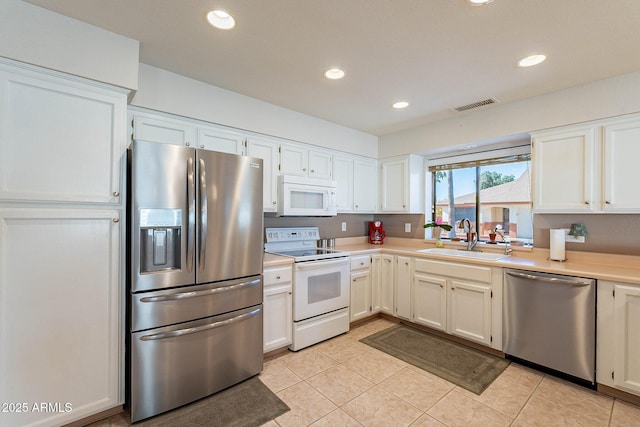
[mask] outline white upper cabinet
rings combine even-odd
[[[264,212],[273,212],[277,211],[277,186],[278,164],[278,154],[279,142],[265,137],[261,137],[249,136],[246,141],[247,149],[247,155],[253,157],[259,158],[263,160],[263,208]]]
[[[354,202],[354,162],[351,156],[343,155],[334,155],[333,160],[333,179],[336,181],[337,187],[336,191],[337,195],[337,211],[341,213],[353,212]]]
[[[532,134],[533,190],[533,208],[536,213],[593,213],[597,212],[618,213],[640,213],[640,194],[635,185],[635,164],[640,152],[640,116],[634,115],[621,118],[603,120],[582,125],[556,129]]]
[[[242,155],[244,152],[244,144],[245,136],[239,133],[216,127],[198,127],[198,148],[203,149]]]
[[[637,175],[638,159],[640,159],[640,116],[608,124],[603,127],[604,162],[603,167],[603,174],[604,180],[603,184],[604,200],[603,211],[608,212],[640,212],[640,194],[637,183]]]
[[[280,148],[280,173],[284,175],[291,175],[304,176],[322,179],[332,179],[332,168],[333,156],[330,151],[310,149],[303,145],[283,143]]]
[[[598,173],[595,160],[596,130],[592,125],[547,133],[535,134],[532,141],[533,185],[534,190],[533,207],[535,212],[593,212],[597,210],[599,196],[597,192],[596,177]]]
[[[375,213],[377,210],[378,184],[378,171],[377,167],[378,163],[376,159],[355,158],[353,165],[353,213]]]
[[[158,116],[135,112],[131,119],[131,124],[133,128],[132,139],[183,146],[191,146],[196,147],[198,134],[197,129],[193,124],[185,121],[175,120]]]
[[[424,202],[424,185],[425,177],[423,171],[423,157],[415,155],[402,156],[384,159],[380,160],[380,192],[381,212],[386,213],[423,213],[425,209]]]
[[[124,157],[126,128],[126,92],[43,73],[38,73],[0,63],[0,173],[0,199],[7,201],[32,201],[86,203],[119,203],[122,190],[121,175]]]

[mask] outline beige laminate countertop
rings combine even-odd
[[[419,250],[435,247],[433,243],[417,239],[387,238],[383,245],[372,245],[367,243],[367,238],[361,238],[336,239],[336,249],[348,252],[353,256],[370,253],[383,253],[421,258],[509,268],[568,275],[636,284],[640,284],[640,257],[634,256],[568,251],[566,262],[548,261],[549,250],[539,249],[524,249],[516,247],[510,256],[499,260],[488,260],[468,258],[462,258],[445,254],[441,255],[436,253],[420,253]],[[292,264],[292,259],[271,254],[265,254],[264,263],[265,267]],[[477,249],[487,252],[502,252],[491,247],[484,246]],[[466,244],[448,244],[447,248],[463,248]]]

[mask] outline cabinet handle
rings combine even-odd
[[[292,295],[292,292],[290,291],[287,293],[290,295]]]
[[[279,280],[280,280],[281,277],[280,276],[276,276],[276,279]]]
[[[120,195],[121,194],[117,191],[115,191],[112,193],[114,197],[119,197]]]
[[[272,202],[274,206],[275,205],[278,203],[275,201]]]
[[[355,205],[355,208],[358,208],[359,206],[360,205]]]
[[[190,142],[188,141],[186,141],[185,144],[185,146],[190,146]]]
[[[405,262],[405,265],[407,266],[410,264],[407,262]]]
[[[114,223],[118,223],[120,220],[120,218],[116,217],[114,217],[113,220]]]
[[[590,201],[585,201],[586,206],[587,205],[590,205]]]
[[[308,169],[304,168],[301,170],[305,171]]]
[[[203,144],[199,146],[201,147],[199,148],[205,148],[204,144]]]
[[[608,199],[607,201],[606,199],[605,204],[611,204],[611,203]]]

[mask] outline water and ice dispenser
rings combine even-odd
[[[179,270],[181,267],[181,249],[182,209],[140,209],[140,274],[168,270]]]

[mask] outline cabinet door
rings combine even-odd
[[[308,154],[308,159],[309,163],[308,168],[308,176],[310,177],[324,179],[332,179],[332,155],[330,152],[310,150]]]
[[[593,212],[600,209],[599,194],[599,174],[595,161],[595,127],[588,127],[554,133],[545,134],[533,137],[533,207],[535,212]]]
[[[420,324],[439,330],[446,331],[446,315],[447,311],[446,300],[446,290],[447,286],[446,279],[438,277],[417,273],[414,276],[413,322]]]
[[[4,413],[0,416],[4,425],[62,425],[120,405],[124,402],[123,390],[122,349],[124,325],[120,317],[124,300],[120,283],[120,233],[119,210],[88,210],[0,209],[0,296],[0,323],[3,329],[0,335],[0,402],[59,402],[70,404],[72,411],[37,412],[30,409],[25,413]]]
[[[252,136],[247,139],[247,155],[253,157],[261,158],[263,161],[263,208],[264,212],[275,212],[277,209],[277,177],[278,151],[279,143],[265,138],[257,138]]]
[[[368,269],[351,273],[351,286],[350,317],[351,322],[367,317],[371,314],[371,276]]]
[[[491,286],[487,285],[455,280],[451,280],[449,289],[448,300],[449,304],[448,309],[448,332],[455,335],[490,346],[491,342]]]
[[[382,264],[383,262],[381,254],[376,254],[371,257],[371,308],[372,314],[381,312],[381,290]]]
[[[365,160],[355,159],[353,165],[353,202],[354,212],[359,213],[375,213],[377,209],[378,181],[377,170],[377,160]]]
[[[397,256],[397,261],[395,289],[395,300],[396,306],[395,315],[398,317],[411,320],[411,308],[412,304],[411,285],[412,274],[411,271],[411,258],[402,256]]]
[[[198,148],[234,154],[243,154],[243,147],[244,137],[242,134],[222,129],[205,127],[200,127],[198,130]]]
[[[636,119],[610,125],[604,126],[604,169],[603,173],[604,181],[604,203],[603,208],[605,212],[640,212],[640,191],[638,191],[636,169],[640,155],[640,119]]]
[[[615,285],[615,312],[614,316],[615,330],[614,383],[615,387],[628,391],[635,394],[640,394],[640,287],[635,286]]]
[[[289,175],[308,176],[308,149],[297,145],[281,144],[280,147],[280,173],[283,174]]]
[[[72,202],[81,202],[115,204],[120,203],[121,183],[126,134],[126,94],[48,76],[41,76],[34,72],[15,73],[0,70],[0,200]]]
[[[333,180],[335,180],[337,185],[336,194],[337,208],[338,212],[353,212],[353,192],[354,188],[353,173],[354,168],[352,159],[345,156],[335,155],[333,158]]]
[[[282,285],[270,286],[265,284],[264,293],[264,332],[264,353],[285,347],[292,343],[292,288],[290,282]]]
[[[381,203],[381,212],[404,212],[408,211],[408,168],[408,159],[399,159],[401,160],[385,161],[381,162],[381,179],[380,183]]]
[[[384,313],[394,315],[394,308],[395,270],[394,255],[381,255],[382,262],[381,266],[380,283],[380,310]]]
[[[147,115],[139,114],[134,114],[132,119],[133,131],[133,139],[184,146],[191,146],[196,147],[197,141],[197,129],[194,124],[161,117],[151,117]]]

